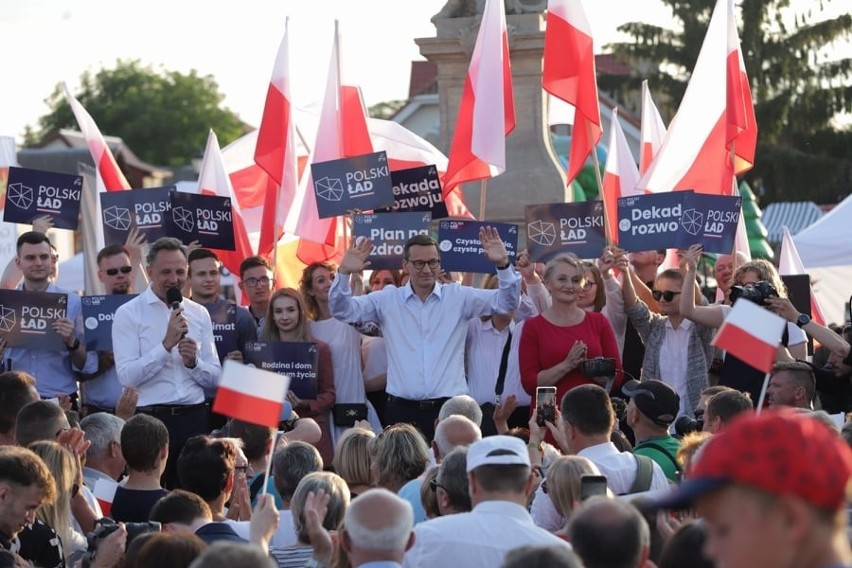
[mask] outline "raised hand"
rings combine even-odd
[[[703,246],[700,244],[692,244],[685,252],[681,260],[681,264],[686,270],[695,271],[703,251]]]
[[[305,527],[311,544],[314,550],[314,557],[325,565],[330,565],[334,549],[334,545],[331,534],[322,526],[327,512],[330,495],[326,494],[322,489],[315,493],[309,491],[304,507]]]
[[[366,238],[358,238],[353,240],[352,245],[345,253],[338,267],[338,272],[345,275],[361,271],[370,265],[366,260],[373,248],[372,240]]]
[[[54,222],[52,216],[48,215],[44,215],[34,218],[32,224],[32,230],[40,233],[45,234],[54,226]]]
[[[479,231],[479,239],[485,255],[488,260],[492,262],[497,266],[504,266],[508,264],[508,254],[504,244],[496,228],[489,226],[482,226]]]

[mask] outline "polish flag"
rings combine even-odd
[[[778,270],[780,275],[802,275],[807,273],[795,245],[791,234],[785,225],[783,229],[782,243],[779,257],[779,266]],[[821,325],[825,325],[825,320],[824,313],[819,303],[811,283],[810,288],[810,305],[812,316],[815,322]]]
[[[98,478],[93,489],[93,494],[97,501],[105,517],[109,517],[111,512],[111,507],[114,500],[115,494],[118,487],[118,483],[112,480],[103,478]]]
[[[325,93],[315,141],[308,162],[311,164],[372,153],[373,147],[367,124],[366,109],[358,87],[344,74],[341,63],[340,35],[335,21],[335,32]],[[301,179],[285,221],[285,232],[299,236],[303,240],[304,254],[300,253],[300,258],[326,254],[341,254],[345,248],[342,237],[343,221],[340,217],[319,219],[313,179],[308,169]],[[309,240],[319,247],[304,242]]]
[[[647,80],[643,80],[642,85],[642,105],[641,122],[640,145],[640,161],[639,170],[640,174],[644,174],[648,168],[661,147],[664,138],[666,134],[666,128],[658,109],[653,100],[649,89]]]
[[[232,251],[217,250],[216,252],[225,267],[233,274],[239,275],[239,266],[243,259],[254,254],[247,233],[240,206],[235,194],[225,167],[218,141],[212,129],[209,133],[198,182],[198,193],[230,198],[236,250]]]
[[[734,16],[733,0],[717,0],[701,50],[681,105],[666,134],[662,146],[638,185],[643,189],[655,192],[688,189],[701,193],[731,195],[732,179],[753,165],[757,130],[752,102],[739,43]]]
[[[770,372],[775,361],[777,349],[780,343],[786,322],[783,318],[747,300],[740,300],[734,304],[712,341],[712,345],[733,355],[749,365],[766,373]]]
[[[614,107],[612,116],[607,159],[602,183],[604,211],[608,241],[614,244],[618,243],[618,198],[644,193],[636,189],[640,177],[637,167],[618,119],[618,110]]]
[[[448,193],[459,191],[462,183],[490,178],[502,174],[506,170],[505,139],[515,127],[515,116],[507,30],[503,0],[486,0],[478,34],[465,82],[457,116],[447,171],[442,180],[444,198],[449,204]]]
[[[573,106],[575,110],[571,136],[571,147],[568,161],[567,180],[568,186],[582,169],[588,157],[600,140],[602,133],[591,27],[588,23],[580,0],[548,0],[543,63],[542,87],[549,93]]]
[[[288,376],[245,365],[229,359],[224,361],[221,378],[212,409],[216,413],[253,424],[269,427],[277,427],[290,381]]]
[[[285,33],[280,45],[267,93],[263,116],[260,125],[254,157],[255,161],[277,184],[274,190],[265,192],[260,236],[258,246],[258,254],[268,255],[283,234],[286,216],[294,197],[298,183],[295,122],[292,111],[292,98],[290,90],[289,51],[289,17],[285,24]]]
[[[113,191],[130,189],[130,185],[118,166],[116,161],[92,117],[72,94],[66,83],[63,82],[64,93],[88,146],[97,171],[98,191]]]

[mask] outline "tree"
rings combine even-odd
[[[224,146],[245,133],[245,126],[234,112],[220,106],[224,98],[212,76],[199,76],[194,69],[187,74],[163,70],[155,71],[151,66],[143,66],[139,60],[125,61],[119,60],[114,68],[83,72],[78,99],[94,119],[103,134],[118,136],[143,160],[154,164],[176,166],[188,163],[193,155],[204,149],[209,129],[213,129]],[[79,129],[77,124],[59,83],[46,101],[51,109],[50,113],[38,119],[38,131],[26,130],[24,146],[36,146],[60,128]]]
[[[369,116],[373,118],[384,119],[388,120],[397,113],[400,109],[406,105],[407,101],[403,100],[391,100],[378,103],[368,108]]]
[[[767,201],[787,199],[810,199],[834,201],[852,187],[852,127],[837,127],[834,121],[838,114],[852,110],[852,58],[836,58],[834,44],[852,39],[852,15],[846,13],[834,18],[824,18],[824,9],[834,1],[804,2],[801,9],[793,8],[791,0],[741,0],[738,18],[743,55],[750,80],[759,131],[756,165],[746,176]],[[600,76],[601,89],[611,91],[619,100],[629,100],[628,93],[638,92],[642,79],[647,79],[652,88],[660,92],[659,102],[662,114],[672,117],[681,99],[704,37],[715,0],[660,0],[671,9],[676,29],[663,28],[639,22],[627,23],[619,29],[633,40],[606,46],[635,69],[631,77]]]

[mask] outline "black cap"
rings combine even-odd
[[[680,407],[680,398],[676,391],[669,385],[659,380],[644,380],[640,382],[635,380],[629,380],[622,387],[622,392],[633,400],[640,412],[656,424],[663,426],[667,426],[674,422]]]

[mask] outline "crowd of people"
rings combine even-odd
[[[666,251],[625,252],[609,246],[593,262],[560,253],[541,266],[522,251],[513,266],[498,232],[487,226],[479,234],[482,250],[496,271],[476,287],[473,276],[443,272],[437,242],[425,235],[407,241],[400,270],[369,270],[370,239],[358,239],[337,264],[315,263],[305,268],[298,288],[276,288],[272,266],[265,257],[246,257],[236,278],[247,308],[225,301],[216,252],[164,237],[149,245],[133,232],[125,245],[107,246],[97,254],[98,275],[108,295],[136,294],[112,315],[112,351],[87,351],[80,296],[55,286],[56,256],[43,229],[19,236],[15,261],[3,273],[2,287],[67,295],[67,315],[50,322],[64,350],[12,346],[0,341],[0,566],[281,567],[585,566],[590,567],[767,566],[852,567],[847,512],[852,465],[852,425],[843,425],[852,404],[850,329],[824,327],[795,308],[772,263],[715,257],[716,298],[704,295],[695,277],[704,252],[696,245],[679,253],[680,267],[660,270]],[[262,426],[212,412],[224,360],[248,362],[247,350],[257,343],[295,342],[315,345],[316,397],[288,391],[278,427]],[[713,335],[738,301],[753,301],[788,321],[770,375],[712,346]],[[810,355],[809,337],[820,346]]]

